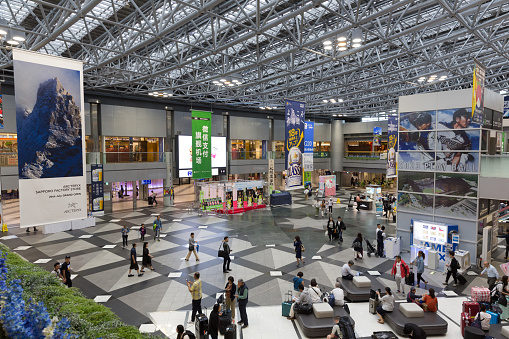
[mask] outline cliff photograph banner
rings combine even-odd
[[[19,190],[20,194],[20,227],[27,227],[73,220],[87,217],[87,202],[85,168],[85,144],[83,134],[84,120],[83,65],[79,61],[15,49],[13,53],[18,153]]]
[[[286,189],[293,188],[302,187],[303,183],[303,163],[304,141],[304,130],[305,108],[305,103],[291,100],[285,100],[285,164],[287,172],[286,185]]]

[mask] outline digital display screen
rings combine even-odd
[[[413,220],[413,233],[414,239],[419,240],[425,242],[433,243],[445,245],[447,243],[448,231],[448,225],[438,224],[434,223],[425,221],[417,221]]]
[[[178,135],[178,161],[179,177],[190,177],[189,172],[192,168],[192,137],[188,136]],[[211,174],[217,175],[219,168],[226,168],[226,137],[219,137],[211,136],[211,155],[212,159],[211,164],[212,168],[216,170]]]

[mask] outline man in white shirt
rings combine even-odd
[[[341,270],[342,278],[343,279],[349,280],[353,280],[353,277],[357,275],[351,268],[354,264],[354,263],[351,259],[349,262],[343,265]]]
[[[328,205],[329,213],[332,214],[333,201],[332,197],[330,197],[328,203]]]
[[[344,305],[344,292],[340,287],[340,283],[338,282],[336,282],[335,287],[332,291],[333,296],[334,294],[335,301],[335,305],[342,306]]]
[[[321,297],[322,293],[320,289],[317,284],[316,279],[312,278],[314,279],[311,279],[309,290],[309,294],[311,299],[312,304],[322,302]]]
[[[490,327],[491,316],[490,314],[486,312],[486,306],[483,304],[481,304],[480,308],[480,312],[479,312],[474,320],[475,320],[479,319],[481,323],[481,329],[485,331],[489,331]]]

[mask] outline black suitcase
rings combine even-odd
[[[221,335],[225,335],[226,330],[229,325],[231,325],[232,320],[231,317],[231,311],[228,309],[224,309],[219,317],[219,331]]]
[[[227,327],[224,335],[224,339],[236,339],[237,335],[236,334],[236,325],[234,324],[232,324]]]
[[[153,197],[148,197],[148,203],[149,205],[153,205]]]
[[[391,331],[378,331],[373,333],[371,337],[374,339],[398,339],[398,337]]]
[[[413,272],[411,270],[408,275],[408,276],[405,277],[405,283],[408,285],[414,286],[415,280],[415,276]]]
[[[197,316],[196,314],[195,327],[195,335],[197,339],[204,339],[208,338],[207,329],[208,331],[208,319],[206,315],[204,314],[198,314]]]
[[[345,339],[354,339],[356,338],[353,326],[352,325],[348,316],[342,316],[341,318],[340,316],[339,326],[342,334],[342,338]]]
[[[467,279],[462,275],[461,274],[457,274],[457,279],[459,283],[459,284],[463,285],[467,283]]]

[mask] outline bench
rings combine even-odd
[[[384,317],[384,321],[399,335],[403,335],[403,328],[406,323],[413,323],[419,326],[425,331],[428,336],[435,335],[442,335],[446,333],[448,328],[448,324],[445,320],[440,317],[438,313],[434,312],[424,312],[424,317],[415,317],[409,318],[403,315],[399,309],[400,304],[396,303],[395,307],[393,312],[388,312]]]
[[[341,279],[341,288],[344,290],[345,298],[351,301],[369,301],[370,297],[370,290],[372,289],[376,291],[379,289],[381,290],[381,296],[385,295],[385,286],[376,279],[371,279],[371,287],[357,287],[351,280]]]
[[[309,314],[295,314],[296,320],[299,324],[305,336],[310,338],[314,338],[318,337],[325,338],[329,334],[330,334],[334,325],[334,317],[337,316],[349,316],[342,306],[334,306],[334,316],[330,318],[316,318],[313,313]],[[350,316],[350,321],[355,328],[355,322]]]

